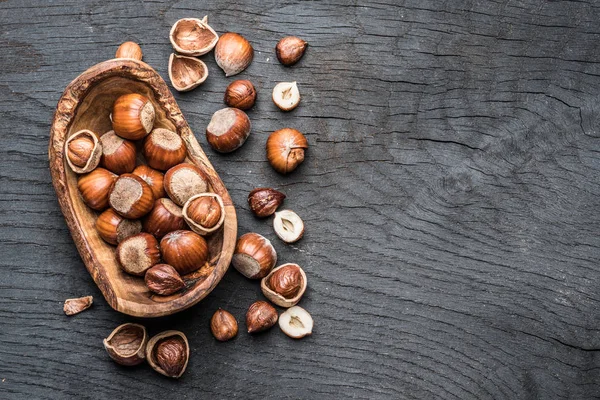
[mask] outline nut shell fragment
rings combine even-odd
[[[194,18],[186,18],[178,20],[173,26],[170,32],[170,40],[173,47],[178,53],[189,56],[199,56],[208,53],[214,48],[218,41],[219,37],[212,27],[207,24],[208,19],[206,15],[202,20]]]
[[[168,70],[169,77],[174,88],[181,92],[189,91],[195,88],[204,82],[208,76],[208,68],[204,62],[194,57],[183,56],[172,53],[169,59]]]
[[[145,327],[139,324],[131,323],[127,323],[117,327],[103,342],[106,350],[111,358],[116,362],[122,365],[131,366],[139,364],[143,362],[146,356],[146,345],[148,339]]]
[[[87,309],[92,305],[93,301],[93,296],[85,296],[85,297],[69,299],[65,300],[63,310],[67,316],[75,315]]]

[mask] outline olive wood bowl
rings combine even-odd
[[[49,159],[53,185],[57,194],[60,206],[76,246],[89,272],[111,307],[120,312],[137,317],[159,317],[179,312],[196,304],[213,290],[228,269],[236,243],[237,219],[232,201],[223,183],[204,153],[182,114],[174,98],[164,81],[153,68],[143,62],[132,59],[113,59],[95,65],[79,76],[68,85],[58,103],[51,129],[49,148]],[[151,99],[156,111],[155,127],[165,128],[178,132],[187,146],[187,157],[185,161],[195,164],[204,172],[212,192],[219,194],[223,200],[226,216],[222,227],[210,236],[206,237],[209,249],[209,261],[197,271],[183,277],[187,286],[181,291],[171,296],[153,295],[146,287],[143,278],[131,276],[124,272],[116,261],[115,248],[102,240],[94,227],[98,214],[85,205],[77,189],[77,176],[66,164],[64,153],[65,140],[80,129],[89,129],[99,135],[112,129],[109,117],[115,98],[127,93],[139,93]]]

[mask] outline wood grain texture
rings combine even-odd
[[[600,118],[600,6],[594,1],[484,1],[386,0],[367,2],[332,0],[316,2],[273,1],[65,1],[11,0],[0,3],[0,112],[1,200],[0,217],[0,318],[0,397],[9,399],[118,398],[223,398],[600,399],[600,317],[599,313],[600,279]],[[281,262],[297,262],[307,273],[308,289],[300,304],[315,317],[314,335],[297,342],[275,329],[253,337],[242,332],[246,307],[262,297],[259,286],[230,269],[216,289],[198,305],[178,315],[144,322],[152,335],[163,329],[183,330],[190,342],[191,357],[187,371],[178,382],[166,379],[144,366],[128,369],[115,365],[102,349],[102,341],[118,324],[132,320],[110,309],[88,275],[69,234],[50,183],[46,153],[49,124],[61,91],[81,70],[110,57],[124,39],[140,42],[145,60],[165,78],[171,48],[167,33],[176,19],[206,15],[219,34],[232,29],[245,35],[255,47],[255,61],[238,78],[252,80],[258,91],[258,103],[249,113],[254,129],[244,147],[227,156],[209,150],[202,133],[214,111],[221,108],[224,89],[233,78],[225,78],[210,54],[202,57],[209,69],[208,81],[193,91],[175,96],[186,118],[229,191],[238,212],[239,232],[257,231],[273,241]],[[268,221],[253,218],[245,201],[249,190],[268,185],[286,192],[285,207],[295,210],[306,222],[306,237],[290,247],[277,240]],[[302,130],[310,144],[305,162],[290,176],[279,176],[266,162],[264,148],[268,133],[287,126]],[[218,306],[234,313],[242,331],[235,341],[219,344],[210,336],[209,319]],[[298,64],[288,69],[278,64],[273,48],[280,37],[292,34],[309,41],[309,49]],[[275,82],[297,80],[303,99],[298,109],[282,114],[269,99]],[[89,294],[95,297],[93,308],[68,319],[62,312],[63,300]]]

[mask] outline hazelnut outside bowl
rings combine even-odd
[[[237,234],[237,222],[235,210],[226,188],[198,143],[167,86],[160,76],[149,66],[143,62],[132,59],[113,59],[95,65],[75,79],[67,88],[59,101],[50,133],[49,152],[51,175],[62,211],[76,246],[86,267],[107,301],[115,310],[137,317],[156,317],[173,314],[190,307],[200,301],[213,290],[228,269],[236,242]],[[99,214],[85,205],[77,189],[77,176],[65,161],[65,139],[85,128],[97,133],[111,130],[110,114],[115,100],[120,96],[128,93],[138,93],[150,99],[156,111],[154,127],[168,129],[178,133],[184,141],[186,148],[186,162],[197,166],[205,175],[211,191],[220,195],[226,210],[226,216],[221,230],[207,238],[210,259],[199,271],[186,277],[186,289],[170,296],[153,296],[146,286],[143,279],[130,277],[120,269],[115,256],[115,247],[105,242],[95,228],[95,222]]]

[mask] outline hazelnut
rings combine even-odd
[[[138,176],[133,174],[122,174],[115,182],[109,196],[109,204],[117,213],[126,218],[131,219],[137,219],[149,213],[152,209],[154,205],[154,196],[151,188],[145,181]]]
[[[146,344],[148,339],[145,327],[139,324],[131,323],[127,323],[117,327],[113,331],[103,342],[105,348],[111,358],[119,364],[127,366],[137,365],[143,362],[146,356]]]
[[[181,92],[189,91],[195,88],[204,82],[208,76],[208,68],[204,62],[194,57],[183,56],[172,53],[169,58],[168,73],[173,87],[177,90]]]
[[[236,80],[230,83],[226,89],[224,97],[224,103],[231,107],[237,108],[243,110],[248,110],[255,104],[256,96],[256,91],[254,85],[248,80]]]
[[[151,168],[146,165],[140,165],[134,169],[132,173],[138,176],[144,180],[151,188],[155,199],[159,199],[166,196],[164,188],[164,174]]]
[[[143,56],[142,51],[140,47],[137,43],[131,41],[127,41],[120,45],[116,52],[115,58],[126,58],[133,59],[141,61]]]
[[[294,243],[301,239],[304,233],[304,224],[301,218],[294,212],[290,210],[284,210],[275,213],[275,217],[273,220],[273,227],[278,237],[283,241],[287,243]]]
[[[272,270],[261,282],[261,289],[266,298],[275,304],[284,307],[290,307],[298,303],[306,290],[307,285],[307,281],[305,273],[299,265],[291,263],[286,263]]]
[[[257,301],[250,306],[246,315],[246,324],[248,333],[255,333],[264,331],[274,326],[278,319],[278,315],[276,310],[272,305],[265,301]]]
[[[157,264],[146,271],[144,281],[149,290],[159,295],[170,295],[175,293],[185,287],[185,283],[177,271],[171,266],[167,264]]]
[[[184,217],[182,213],[182,209],[169,199],[165,198],[156,199],[153,209],[143,220],[143,230],[153,235],[158,239],[160,239],[168,233],[186,228]]]
[[[134,93],[121,95],[115,102],[113,106],[112,117],[112,125],[115,133],[125,139],[134,140],[143,139],[152,129],[155,118],[155,110],[151,101],[144,96]]]
[[[80,174],[89,172],[93,170],[99,165],[102,154],[102,144],[98,141],[97,137],[92,131],[86,130],[82,130],[75,133],[66,140],[65,145],[66,162],[74,173]]]
[[[101,211],[107,208],[109,204],[109,194],[118,176],[107,170],[102,168],[97,168],[89,173],[80,177],[78,180],[78,189],[85,203],[91,208],[98,211]]]
[[[170,330],[158,334],[150,339],[146,347],[146,357],[149,364],[154,370],[163,375],[173,378],[178,378],[184,373],[188,363],[189,357],[189,346],[187,338],[182,332]]]
[[[276,47],[276,53],[277,57],[281,64],[288,66],[294,65],[296,63],[301,59],[308,45],[307,42],[297,37],[291,36],[282,38],[277,44]]]
[[[63,308],[64,313],[68,316],[71,316],[79,313],[87,309],[92,306],[93,300],[93,296],[85,296],[85,297],[69,299],[65,300]]]
[[[266,217],[272,215],[282,203],[287,196],[281,192],[270,188],[257,188],[252,190],[248,196],[248,203],[252,212],[259,217]]]
[[[182,163],[168,170],[164,177],[164,187],[167,194],[177,205],[182,206],[186,203],[189,198],[195,195],[202,193],[207,192],[208,186],[205,176],[201,170],[195,165],[187,163]]]
[[[246,233],[238,239],[232,259],[232,263],[236,270],[249,279],[262,279],[270,272],[277,262],[277,254],[270,241],[261,235],[256,233]]]
[[[158,242],[155,237],[147,233],[140,233],[124,239],[117,247],[116,252],[117,260],[122,269],[129,274],[140,276],[144,275],[148,269],[160,262],[160,254]]]
[[[300,101],[300,94],[296,82],[281,82],[274,87],[272,94],[272,99],[275,104],[279,108],[284,111],[290,111],[296,108]]]
[[[238,331],[238,325],[236,320],[234,316],[230,313],[226,311],[219,308],[214,314],[211,319],[210,327],[213,335],[216,339],[223,342],[233,339],[237,335]]]
[[[142,223],[138,220],[132,220],[126,219],[115,212],[113,209],[109,208],[100,214],[96,221],[96,228],[101,238],[110,244],[115,245],[127,238],[141,232],[142,228]]]
[[[186,18],[178,20],[171,29],[169,37],[172,45],[177,52],[189,56],[199,56],[210,52],[215,46],[219,38],[217,34],[208,24],[208,19],[206,15],[202,20],[194,18]]]
[[[102,144],[103,152],[101,160],[101,166],[118,175],[126,173],[130,173],[134,170],[136,163],[136,149],[135,144],[116,135],[112,130],[102,135],[100,139]]]
[[[279,318],[279,325],[282,331],[288,336],[292,338],[299,339],[312,334],[313,325],[314,323],[312,318],[306,310],[298,306],[294,306],[282,313]]]
[[[186,147],[180,136],[176,133],[167,129],[159,128],[155,128],[145,139],[143,147],[143,154],[149,166],[155,169],[162,170],[166,170],[183,162],[186,156]]]
[[[209,254],[207,243],[203,237],[193,232],[184,230],[178,230],[167,234],[162,239],[160,243],[160,247],[164,261],[172,266],[182,275],[188,274],[202,267],[207,262]]]
[[[236,108],[225,108],[215,112],[212,117],[206,129],[206,138],[210,145],[216,150],[223,153],[231,152],[242,146],[250,134],[251,124],[249,119],[246,113]]]
[[[192,196],[186,203],[183,208],[183,215],[187,223],[193,231],[201,235],[207,235],[212,233],[219,229],[223,223],[225,218],[225,214],[223,202],[219,195],[212,193],[204,193],[198,195]]]
[[[215,49],[215,59],[218,65],[225,73],[227,77],[235,75],[241,72],[249,66],[252,61],[254,52],[252,46],[244,37],[237,33],[228,32],[222,35],[217,42]]]
[[[305,151],[308,147],[308,143],[303,134],[293,128],[285,128],[273,132],[269,137],[266,144],[267,156],[269,162],[275,170],[282,174],[287,174],[291,172],[304,161]]]

